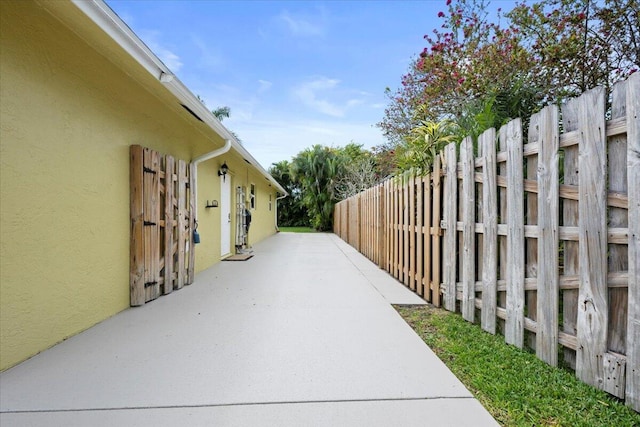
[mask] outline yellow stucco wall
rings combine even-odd
[[[205,208],[207,201],[211,202],[215,200],[221,203],[220,178],[217,174],[222,164],[226,163],[229,168],[228,178],[231,184],[231,228],[230,247],[233,252],[235,244],[236,216],[235,208],[236,200],[236,186],[246,187],[248,193],[251,183],[256,184],[257,200],[256,209],[252,210],[252,220],[249,236],[250,246],[276,233],[275,218],[275,204],[276,190],[263,176],[250,166],[239,155],[230,152],[200,164],[198,168],[198,230],[201,235],[201,242],[196,248],[196,271],[202,270],[201,266],[209,266],[221,259],[220,244],[221,208]],[[272,203],[271,210],[269,210],[269,198],[271,194]]]
[[[139,84],[144,73],[134,70],[122,71],[37,4],[29,1],[1,2],[0,7],[0,273],[0,370],[4,370],[68,337],[92,326],[129,306],[129,144],[139,144],[187,161],[224,143],[203,133],[188,115],[181,116],[165,102],[168,96],[158,82],[158,93],[151,93]],[[196,246],[196,271],[200,271],[219,261],[219,209],[204,210],[205,200],[220,191],[219,185],[207,186],[206,182],[218,182],[216,159],[201,164],[198,171],[198,216],[203,244]]]

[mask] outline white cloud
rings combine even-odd
[[[199,37],[192,33],[191,37],[192,41],[199,51],[199,55],[197,57],[199,65],[203,66],[213,71],[218,71],[223,68],[225,63],[224,59],[221,54],[212,50],[211,44],[207,44]]]
[[[172,72],[176,73],[183,67],[183,62],[179,56],[159,42],[161,35],[160,31],[148,30],[140,31],[140,37],[151,50]]]
[[[305,37],[312,37],[323,36],[325,32],[324,26],[319,23],[314,23],[304,17],[299,16],[295,16],[285,10],[277,18],[286,25],[288,29],[294,36]]]
[[[369,98],[370,94],[360,91],[340,87],[340,80],[323,77],[318,77],[312,80],[307,81],[296,86],[292,89],[292,95],[304,105],[316,111],[329,116],[336,117],[345,117],[350,110],[357,106],[365,104],[365,98]]]
[[[175,73],[181,69],[183,64],[179,56],[170,51],[171,50],[161,48],[157,53],[158,56],[162,61],[169,69]]]
[[[332,103],[326,99],[318,97],[324,95],[336,87],[341,81],[334,79],[329,79],[325,77],[321,77],[314,80],[303,83],[293,89],[293,95],[306,106],[324,114],[335,117],[343,117],[345,112],[345,108]]]
[[[259,85],[258,93],[263,93],[269,90],[273,85],[273,83],[269,81],[259,79],[258,82],[260,86]]]
[[[244,145],[262,166],[267,168],[273,163],[283,160],[289,160],[301,151],[315,144],[319,144],[327,146],[343,146],[353,141],[367,148],[384,143],[384,138],[379,129],[367,123],[337,121],[332,119],[322,120],[309,120],[298,118],[293,118],[289,120],[275,119],[260,119],[234,124],[230,128],[237,132],[242,140]]]

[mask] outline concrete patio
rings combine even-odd
[[[0,426],[39,426],[146,426],[175,425],[196,426],[494,426],[498,424],[392,308],[391,304],[420,304],[424,302],[333,234],[301,234],[281,233],[255,246],[255,257],[243,262],[223,262],[198,275],[194,284],[139,308],[129,309],[1,374],[0,379]]]

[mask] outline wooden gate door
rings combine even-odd
[[[130,254],[130,306],[139,306],[160,296],[171,292],[193,282],[194,272],[194,255],[193,235],[195,206],[190,191],[195,180],[194,165],[137,145],[132,145],[130,149],[130,213],[131,217]]]

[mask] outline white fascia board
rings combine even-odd
[[[286,191],[255,159],[239,142],[236,138],[204,105],[171,71],[145,44],[113,10],[103,0],[71,0],[72,3],[86,15],[155,78],[159,80],[162,73],[174,76],[169,82],[163,83],[180,103],[188,107],[214,131],[225,140],[231,140],[232,148],[237,152],[253,166],[273,185],[280,194],[288,195]]]

